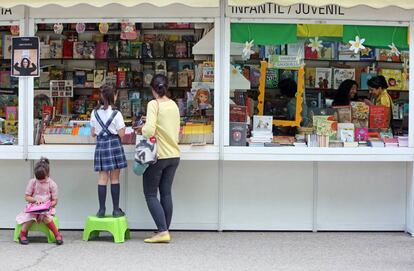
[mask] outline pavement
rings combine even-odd
[[[99,239],[86,242],[81,240],[82,231],[62,231],[65,243],[61,246],[46,243],[46,239],[39,234],[33,233],[26,247],[12,241],[13,230],[0,230],[0,271],[25,270],[100,270],[160,270],[164,271],[227,270],[231,271],[248,270],[291,270],[322,271],[326,270],[355,271],[373,270],[378,271],[414,271],[414,238],[405,233],[399,232],[227,232],[172,232],[173,241],[169,244],[144,244],[143,239],[150,236],[151,232],[135,231],[131,233],[132,239],[117,245],[109,234],[103,234]]]

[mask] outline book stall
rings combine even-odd
[[[3,159],[0,165],[6,179],[15,180],[10,187],[18,193],[32,174],[33,162],[45,155],[52,161],[51,174],[61,190],[59,211],[61,228],[81,229],[88,214],[95,212],[96,174],[93,170],[94,140],[90,135],[90,115],[99,98],[99,87],[107,83],[118,90],[117,106],[125,118],[127,130],[123,143],[130,166],[121,172],[122,192],[122,208],[127,212],[130,229],[150,229],[154,226],[145,205],[141,180],[132,171],[135,137],[132,128],[140,117],[146,114],[146,105],[152,98],[149,82],[154,75],[161,73],[168,77],[171,97],[179,106],[181,118],[180,141],[181,159],[174,185],[175,213],[171,228],[190,230],[382,230],[414,232],[414,196],[413,172],[414,150],[414,108],[409,106],[414,97],[414,79],[410,78],[413,40],[409,33],[414,31],[414,6],[398,0],[392,7],[371,1],[364,6],[352,0],[344,0],[341,6],[316,0],[262,0],[254,2],[243,0],[213,1],[110,1],[62,1],[60,6],[34,1],[30,4],[15,0],[11,8],[21,8],[20,35],[39,38],[39,77],[21,77],[17,84],[3,88],[18,94],[17,103],[3,105],[2,125],[19,117],[18,133],[10,146],[0,146],[0,158],[8,159],[11,146],[21,160],[14,163]],[[389,86],[382,96],[390,98],[387,105],[377,104],[368,80],[382,75]],[[11,193],[0,193],[10,206],[21,206],[20,201]],[[341,88],[352,81],[344,102],[337,99]],[[14,227],[12,221],[0,219],[0,227]],[[4,38],[12,35],[11,28],[3,31],[2,46],[4,56]],[[6,215],[18,212],[12,208],[3,211]]]

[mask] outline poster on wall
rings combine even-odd
[[[39,77],[39,37],[12,37],[12,52],[11,56],[12,62],[12,76],[19,77]]]

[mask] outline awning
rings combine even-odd
[[[284,6],[286,6],[303,3],[304,4],[308,4],[314,6],[322,6],[326,5],[333,4],[339,5],[343,7],[352,7],[360,5],[363,5],[375,8],[382,8],[390,6],[394,6],[406,9],[414,9],[414,0],[363,0],[365,1],[357,0],[257,0],[253,1],[249,0],[228,0],[228,4],[231,6],[254,6],[263,4],[268,3],[275,3]]]
[[[157,6],[166,6],[172,4],[181,4],[186,5],[192,7],[219,7],[219,0],[7,0],[9,1],[4,0],[0,2],[0,7],[5,8],[10,8],[19,5],[23,5],[38,8],[47,5],[59,5],[63,7],[69,7],[74,6],[80,4],[88,4],[93,6],[100,7],[111,4],[120,4],[125,6],[130,7],[145,3],[150,4]]]

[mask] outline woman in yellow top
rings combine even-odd
[[[147,243],[169,242],[171,238],[168,230],[172,219],[173,207],[171,192],[172,185],[175,173],[180,161],[180,152],[178,144],[180,125],[180,120],[179,109],[175,102],[166,96],[168,89],[168,80],[164,75],[158,74],[152,79],[151,83],[152,93],[155,99],[148,103],[147,110],[146,122],[144,126],[138,128],[138,133],[140,129],[144,137],[149,138],[156,135],[157,141],[157,147],[158,161],[146,169],[143,176],[143,188],[148,208],[157,226],[158,230],[157,234],[150,238],[143,240]],[[160,193],[160,201],[157,197],[158,189]]]
[[[388,85],[384,76],[380,75],[379,76],[371,77],[373,78],[369,79],[367,83],[370,95],[372,96],[372,101],[365,99],[365,103],[369,105],[380,105],[385,106],[389,108],[388,118],[389,122],[388,123],[388,127],[390,127],[393,114],[393,103],[392,99],[388,93],[387,91]]]

